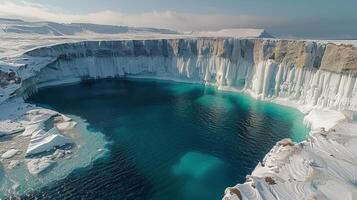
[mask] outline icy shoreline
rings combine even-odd
[[[251,174],[246,176],[246,182],[226,189],[225,193],[224,200],[249,199],[356,199],[356,190],[355,186],[357,157],[355,156],[357,152],[356,148],[357,124],[344,121],[333,121],[334,127],[329,129],[321,128],[312,130],[306,140],[300,143],[294,143],[290,140],[285,139],[277,143],[265,157],[262,162],[258,164]],[[314,120],[310,121],[311,125],[317,127],[318,122],[325,117],[323,114],[321,115],[316,115]],[[339,113],[334,114],[339,115]]]
[[[11,197],[17,197],[41,188],[54,181],[62,179],[69,175],[74,169],[86,167],[99,158],[106,154],[106,141],[101,133],[95,134],[87,133],[85,121],[75,116],[67,116],[54,111],[30,104],[26,103],[21,98],[14,98],[0,105],[1,114],[0,117],[1,124],[0,129],[3,134],[0,138],[0,152],[3,152],[1,158],[2,172],[3,176],[0,179],[0,198]],[[91,141],[91,150],[86,144]]]
[[[342,197],[340,193],[334,194],[330,187],[339,185],[344,191],[345,199],[353,199],[356,194],[355,184],[357,171],[356,144],[357,126],[352,122],[357,109],[356,94],[357,90],[356,71],[357,50],[349,46],[332,44],[328,45],[314,42],[252,39],[196,39],[103,41],[91,41],[56,45],[35,49],[11,60],[13,64],[9,66],[22,81],[20,86],[11,79],[0,97],[3,105],[11,104],[11,96],[29,96],[40,87],[62,84],[90,78],[123,77],[142,77],[208,84],[223,90],[246,92],[255,98],[294,107],[307,114],[304,121],[313,129],[307,141],[295,145],[289,140],[280,141],[247,178],[247,182],[226,190],[224,199],[299,199],[303,198],[332,199]],[[6,121],[8,116],[2,116],[1,120]],[[347,56],[336,52],[344,52]],[[8,152],[8,156],[14,152]]]

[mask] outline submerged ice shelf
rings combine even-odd
[[[2,172],[3,176],[0,180],[0,198],[22,195],[45,186],[53,181],[65,178],[70,173],[75,169],[79,167],[86,167],[106,152],[97,150],[105,150],[106,141],[101,134],[94,135],[87,131],[85,122],[81,118],[74,116],[67,116],[51,110],[25,103],[21,98],[16,98],[4,104],[0,105],[1,115],[1,119],[7,118],[0,127],[0,131],[4,134],[0,139],[0,151],[4,152],[1,157]],[[90,148],[86,145],[90,142]]]
[[[103,41],[90,41],[62,44],[38,48],[13,59],[8,71],[2,72],[4,79],[0,99],[5,104],[12,101],[9,97],[20,95],[28,97],[40,87],[78,81],[83,79],[130,76],[143,77],[202,83],[216,86],[220,89],[246,92],[256,98],[292,106],[307,114],[305,121],[313,130],[306,142],[295,144],[287,140],[278,143],[247,179],[246,183],[227,189],[225,199],[272,199],[287,198],[291,199],[308,198],[334,199],[335,195],[331,191],[332,186],[344,188],[345,199],[353,199],[356,194],[355,184],[357,171],[355,145],[356,127],[353,122],[357,108],[357,51],[354,46],[329,44],[319,42],[254,39],[237,39],[231,38],[209,39],[205,38],[197,39],[182,39]],[[15,127],[13,131],[23,131],[16,126],[18,122],[8,123],[1,121],[7,125]]]

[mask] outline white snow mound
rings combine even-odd
[[[70,143],[70,140],[68,139],[64,136],[59,133],[57,128],[53,128],[46,132],[42,130],[41,130],[32,135],[30,142],[30,143],[26,152],[27,155],[36,154],[52,150],[56,147],[60,147]]]

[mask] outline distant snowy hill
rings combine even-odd
[[[147,33],[172,34],[179,34],[175,31],[165,29],[151,28],[131,27],[123,26],[105,25],[85,23],[73,23],[67,24],[51,22],[26,22],[22,20],[12,19],[8,19],[0,18],[0,33],[11,34],[35,34],[51,36],[71,36],[85,34],[113,34],[136,33]]]
[[[264,29],[225,29],[218,31],[210,31],[188,32],[184,33],[167,29],[123,26],[107,25],[84,23],[72,23],[68,24],[42,21],[44,22],[29,22],[21,20],[0,18],[0,36],[8,36],[19,35],[29,37],[37,36],[56,37],[64,36],[69,37],[77,36],[82,37],[97,37],[95,36],[108,37],[118,35],[148,35],[176,35],[176,38],[181,36],[196,37],[228,37],[251,38],[272,38],[272,36],[266,33]]]
[[[62,43],[68,43],[81,41],[100,40],[127,40],[136,39],[140,40],[147,39],[162,39],[207,38],[223,38],[227,37],[240,38],[271,38],[271,36],[262,29],[225,29],[217,31],[180,32],[167,29],[154,28],[134,27],[109,25],[105,25],[85,23],[72,23],[68,24],[42,21],[43,22],[30,22],[17,19],[10,19],[0,18],[0,61],[5,57],[19,55],[29,50],[37,47]],[[0,63],[0,70],[1,68],[1,62]]]
[[[239,29],[224,29],[217,31],[207,31],[193,32],[190,34],[203,37],[230,37],[249,38],[274,38],[263,29],[247,29],[241,28]]]

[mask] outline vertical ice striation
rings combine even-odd
[[[340,110],[357,110],[357,91],[356,76],[357,50],[351,46],[320,43],[309,41],[265,40],[257,39],[165,39],[161,40],[136,40],[114,41],[90,41],[75,43],[69,43],[35,49],[26,53],[33,63],[29,63],[31,74],[23,83],[31,83],[26,88],[33,90],[38,86],[53,84],[60,82],[73,81],[89,78],[97,78],[127,76],[136,76],[196,82],[214,85],[223,89],[235,89],[247,91],[254,97],[265,100],[283,100],[292,101],[305,107],[330,108]],[[24,77],[29,73],[29,69],[25,69],[19,72]]]

